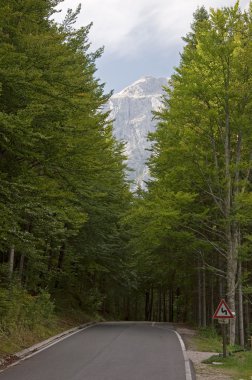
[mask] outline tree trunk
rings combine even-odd
[[[22,253],[20,258],[19,269],[20,282],[22,282],[24,267],[25,255]]]
[[[239,323],[239,342],[242,347],[244,347],[245,342],[244,337],[244,329],[243,304],[243,300],[242,281],[242,267],[241,262],[239,262],[238,269],[238,299],[239,309],[238,307],[239,313],[238,319]]]
[[[227,73],[225,79],[226,94],[225,105],[225,141],[224,145],[225,153],[225,182],[226,186],[224,207],[225,213],[226,230],[227,252],[227,297],[229,306],[233,312],[235,309],[235,285],[237,270],[238,246],[238,228],[237,223],[231,221],[231,215],[233,199],[232,198],[232,179],[230,165],[231,167],[231,154],[230,137],[231,133],[230,126],[229,93],[230,69],[230,62],[228,61]],[[230,325],[229,338],[231,346],[235,344],[235,320],[231,320]]]
[[[248,338],[250,338],[249,330],[250,324],[250,310],[249,303],[248,299],[246,299],[245,303],[244,307],[245,305],[245,326],[246,338],[246,342]]]
[[[15,252],[15,248],[16,247],[12,246],[9,251],[9,278],[11,279],[13,275],[14,267]]]
[[[134,306],[134,320],[138,320],[138,298],[136,295]]]
[[[131,317],[130,316],[130,299],[129,295],[127,295],[126,302],[126,316],[125,320],[129,321]]]
[[[152,285],[150,295],[149,310],[149,319],[147,320],[151,321],[153,316],[153,308],[154,296],[154,292],[153,287]]]
[[[147,321],[149,320],[149,316],[150,302],[150,293],[148,290],[145,294],[145,320]]]
[[[161,322],[162,318],[162,289],[163,288],[159,287],[158,292],[158,321]]]
[[[214,307],[214,277],[212,274],[211,279],[211,301],[210,308],[211,312],[210,310],[211,317],[213,316],[214,314],[214,310],[215,312]],[[211,321],[212,328],[214,328],[214,320],[215,319],[211,318]]]
[[[58,263],[58,268],[60,271],[63,267],[63,263],[65,255],[65,243],[63,243],[61,247],[59,252]]]
[[[166,288],[163,292],[163,321],[166,322],[167,322],[167,317],[166,302]]]
[[[202,278],[202,326],[205,328],[207,324],[206,319],[206,273],[205,268],[204,266],[202,273],[203,277]]]
[[[174,320],[174,315],[173,300],[174,302],[173,297],[174,299],[173,294],[173,288],[170,288],[169,291],[169,322],[173,322]]]
[[[50,272],[52,268],[53,258],[53,252],[51,247],[49,247],[48,250],[48,272]]]
[[[200,260],[198,260],[198,326],[201,327],[202,325],[202,296],[201,291],[202,287],[201,280],[201,275]]]
[[[145,293],[145,319],[146,321],[150,321],[152,320],[153,302],[153,287],[151,287],[151,289]]]
[[[228,305],[232,312],[235,312],[236,308],[235,302],[236,288],[237,261],[238,255],[238,234],[237,227],[236,225],[236,230],[233,237],[233,241],[230,242],[230,246],[228,255],[227,266],[227,293]],[[235,336],[236,326],[235,319],[231,319],[230,323],[230,327],[229,340],[230,344],[233,345],[235,344]]]

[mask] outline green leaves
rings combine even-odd
[[[132,224],[133,233],[132,246],[139,256],[139,271],[143,277],[142,268],[152,282],[152,286],[167,286],[167,278],[174,278],[169,284],[170,290],[179,283],[183,283],[183,296],[189,298],[188,287],[196,290],[200,261],[212,282],[213,274],[225,273],[227,277],[227,292],[230,296],[230,301],[234,306],[235,285],[237,262],[242,243],[251,228],[251,211],[250,207],[251,153],[251,107],[251,78],[251,19],[248,12],[241,12],[238,3],[233,7],[211,10],[209,15],[203,7],[195,13],[191,31],[184,40],[187,43],[181,56],[181,62],[168,84],[163,101],[163,108],[154,115],[159,122],[155,133],[151,134],[150,139],[153,143],[153,153],[149,163],[152,180],[148,185],[148,191],[136,199],[133,211],[126,219],[127,224]],[[147,290],[150,284],[145,284]]]
[[[109,95],[103,94],[103,87],[95,77],[95,60],[100,56],[102,49],[90,54],[88,36],[91,25],[76,30],[74,26],[79,10],[69,11],[63,25],[56,25],[50,18],[54,11],[53,7],[59,1],[29,0],[19,1],[9,0],[0,6],[0,203],[1,218],[0,225],[0,249],[4,262],[9,261],[6,254],[11,246],[15,247],[14,272],[33,294],[38,292],[40,288],[46,288],[52,293],[65,289],[66,294],[75,293],[74,297],[86,297],[92,287],[98,291],[103,279],[116,274],[124,267],[122,256],[117,252],[125,250],[121,235],[120,220],[130,200],[128,186],[125,180],[122,146],[113,139],[111,128],[106,119],[108,115],[100,112]],[[97,281],[88,281],[89,276],[97,276]]]

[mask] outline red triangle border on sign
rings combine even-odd
[[[233,313],[232,312],[228,306],[224,299],[222,299],[219,304],[212,318],[215,319],[233,319],[234,317]],[[228,314],[227,316],[218,316],[218,313],[220,309],[223,306],[225,306],[226,310],[227,310]]]

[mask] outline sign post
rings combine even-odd
[[[227,348],[226,350],[227,344],[227,329],[226,327],[229,321],[229,320],[234,318],[234,314],[232,312],[229,308],[227,304],[224,299],[222,299],[219,304],[213,316],[213,319],[218,319],[218,321],[222,326],[223,349],[223,357],[225,358],[227,355]]]

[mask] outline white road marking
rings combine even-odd
[[[11,367],[15,366],[21,362],[32,357],[58,343],[76,334],[93,326],[94,325],[89,325],[87,326],[82,328],[67,335],[65,335],[60,338],[59,338],[51,343],[48,344],[38,349],[30,354],[23,357],[11,364],[6,366],[4,369],[0,370],[0,373],[4,372],[6,369]]]
[[[178,332],[173,330],[174,332],[177,336],[181,345],[181,346],[183,353],[185,364],[186,380],[192,380],[192,376],[191,372],[190,363],[187,354],[185,346],[183,341],[179,333]]]

